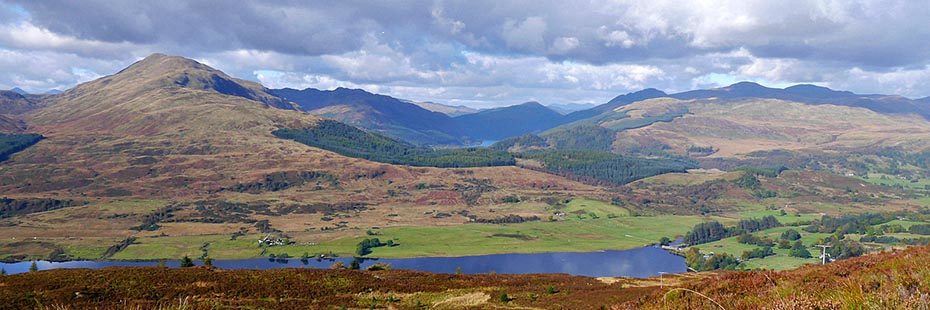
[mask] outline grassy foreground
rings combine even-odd
[[[692,273],[640,280],[628,279],[600,279],[562,275],[451,275],[406,271],[362,271],[307,269],[241,270],[147,268],[65,269],[34,272],[0,277],[0,309],[214,309],[218,308],[275,309],[339,309],[343,308],[442,309],[509,308],[538,309],[900,309],[924,309],[929,303],[925,292],[930,291],[930,247],[916,247],[901,251],[888,252],[840,261],[823,266],[813,265],[790,271]]]

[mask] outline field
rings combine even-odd
[[[815,263],[819,263],[821,259],[815,258],[806,259],[793,257],[788,255],[789,250],[772,247],[776,255],[758,259],[752,259],[745,261],[743,267],[747,269],[759,269],[782,270],[792,269],[806,264]],[[743,252],[759,248],[755,245],[743,244],[737,242],[736,236],[705,244],[696,245],[702,252],[727,253],[739,257]],[[801,241],[815,257],[819,255],[819,248],[812,247],[820,239],[828,236],[831,234],[809,233],[800,230],[800,227],[792,227],[788,226],[769,229],[754,233],[758,236],[766,236],[773,240],[778,240],[779,236],[785,231],[789,229],[793,229],[800,232],[802,236]]]
[[[789,256],[789,249],[782,249],[773,246],[774,255],[763,258],[755,258],[744,261],[741,268],[748,269],[789,270],[803,265],[812,263],[816,264],[822,261],[818,258],[821,249],[814,246],[821,243],[823,239],[833,235],[825,233],[810,233],[802,230],[802,226],[783,226],[752,233],[756,236],[766,237],[777,242],[782,233],[790,229],[797,231],[801,234],[801,241],[814,257],[807,259]],[[736,236],[717,241],[694,246],[700,249],[702,253],[727,253],[738,257],[745,251],[750,251],[760,246],[739,243]],[[904,245],[896,244],[862,243],[873,251],[881,251],[904,247]],[[889,222],[872,226],[877,228],[883,225],[900,225],[906,229],[915,224],[925,224],[920,222],[901,220],[894,220]],[[907,233],[889,233],[885,235],[903,239],[904,238],[918,239],[927,237],[925,236]],[[863,235],[848,234],[847,238],[858,241]]]
[[[918,190],[927,190],[930,186],[930,179],[919,179],[915,182],[902,178],[897,176],[877,173],[870,173],[867,178],[862,179],[873,184],[885,186],[895,186]]]
[[[657,242],[661,237],[681,235],[693,226],[706,219],[694,216],[653,216],[608,218],[604,216],[594,220],[585,213],[585,220],[575,217],[556,222],[543,221],[513,224],[470,224],[436,227],[423,226],[391,227],[376,230],[377,235],[370,236],[364,231],[359,231],[356,235],[308,244],[268,247],[267,254],[287,254],[293,257],[307,253],[311,255],[329,253],[345,256],[352,256],[360,239],[376,237],[383,241],[394,240],[400,246],[375,248],[370,256],[388,258],[432,256],[460,256],[503,253],[566,252],[577,252],[614,249],[626,249]],[[113,257],[119,259],[174,259],[187,255],[199,257],[202,252],[200,248],[203,243],[209,242],[209,255],[216,259],[257,257],[262,251],[257,245],[258,235],[243,237],[231,242],[228,235],[211,235],[190,237],[144,237]]]

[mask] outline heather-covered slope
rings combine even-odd
[[[924,292],[930,290],[930,251],[926,246],[906,250],[872,255],[835,262],[825,266],[813,265],[792,271],[716,272],[691,273],[646,279],[592,278],[563,275],[451,275],[404,271],[365,271],[308,269],[244,270],[142,268],[111,268],[99,270],[76,269],[43,271],[0,277],[0,308],[16,309],[33,307],[37,304],[56,309],[94,308],[99,309],[154,308],[212,309],[218,307],[257,307],[273,309],[312,308],[376,308],[419,309],[425,306],[447,309],[493,308],[568,309],[920,309],[930,305]]]
[[[279,102],[271,99],[263,101],[247,99],[241,91],[228,94],[230,89],[251,90],[250,96],[266,97],[262,87],[230,78],[221,72],[185,58],[155,54],[113,75],[80,85],[50,100],[49,105],[27,115],[30,131],[41,134],[47,138],[0,165],[0,192],[13,196],[170,198],[179,200],[203,199],[204,195],[236,195],[230,188],[278,176],[307,172],[328,174],[342,181],[338,187],[316,188],[314,183],[296,187],[286,194],[288,201],[315,202],[365,201],[374,204],[390,200],[427,204],[438,199],[454,204],[465,204],[463,196],[435,196],[430,189],[411,196],[393,196],[386,194],[401,192],[423,182],[449,185],[478,179],[499,189],[536,192],[538,183],[559,188],[591,188],[581,184],[541,173],[513,167],[487,168],[463,171],[395,166],[346,157],[274,136],[272,132],[279,129],[314,128],[321,118],[300,111],[277,108],[266,102]],[[283,195],[267,190],[249,199]],[[219,87],[214,78],[236,84]],[[440,113],[426,112],[449,119]],[[478,199],[473,194],[468,200]]]

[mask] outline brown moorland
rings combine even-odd
[[[445,308],[614,309],[833,309],[848,308],[917,309],[928,306],[927,292],[930,288],[930,247],[917,247],[839,261],[824,266],[812,265],[791,271],[777,272],[766,271],[693,273],[640,280],[619,278],[601,279],[554,274],[546,275],[470,275],[436,274],[407,271],[362,271],[305,269],[247,270],[222,270],[199,267],[182,269],[148,268],[65,269],[34,272],[0,277],[0,309],[86,309],[158,308],[163,309],[266,308],[277,309],[312,308],[392,308],[396,309]]]

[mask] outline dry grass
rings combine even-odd
[[[117,309],[156,308],[167,309],[260,308],[275,309],[345,307],[412,309],[427,306],[438,308],[515,308],[572,309],[610,308],[615,309],[697,309],[702,308],[749,309],[922,309],[928,306],[930,286],[930,247],[919,247],[900,251],[888,252],[835,262],[825,266],[815,265],[784,272],[727,272],[699,273],[638,280],[620,278],[600,279],[562,275],[445,275],[395,270],[374,272],[339,270],[287,269],[258,271],[234,270],[139,268],[110,268],[98,270],[63,269],[0,277],[0,309],[38,308],[43,309]],[[504,303],[494,297],[505,293],[512,299]]]
[[[661,122],[642,128],[624,131],[618,134],[616,146],[622,147],[647,141],[655,141],[669,145],[677,152],[685,154],[688,147],[693,145],[712,146],[719,150],[710,157],[737,157],[754,151],[779,149],[794,150],[816,150],[878,146],[901,147],[912,150],[922,150],[930,147],[930,123],[917,116],[887,115],[860,108],[826,105],[812,105],[776,100],[719,101],[715,100],[680,101],[672,99],[658,99],[638,102],[624,107],[620,111],[627,111],[634,118],[648,110],[652,116],[677,106],[687,107],[689,114],[669,122]]]

